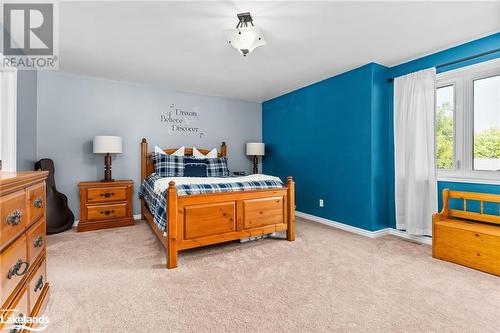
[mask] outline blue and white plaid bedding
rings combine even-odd
[[[282,181],[272,180],[260,180],[258,181],[246,181],[231,183],[194,184],[188,184],[176,185],[177,193],[178,196],[201,194],[211,193],[244,191],[268,189],[280,188],[284,187]],[[159,194],[154,192],[154,188],[155,182],[162,178],[154,174],[146,177],[139,190],[139,197],[144,198],[153,216],[153,220],[160,230],[166,231],[167,223],[167,215],[166,190]]]
[[[208,158],[206,159],[207,167],[207,177],[226,177],[230,176],[230,174],[227,163],[227,158],[225,157],[221,157],[219,158]]]

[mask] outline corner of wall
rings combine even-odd
[[[388,227],[389,203],[389,197],[388,188],[389,186],[388,173],[390,158],[389,150],[387,146],[387,134],[390,120],[388,116],[387,103],[388,85],[387,81],[388,75],[388,68],[376,63],[372,63],[371,92],[371,192],[372,196],[371,205],[371,231],[378,230]]]

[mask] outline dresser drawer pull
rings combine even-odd
[[[114,210],[106,210],[104,211],[100,211],[100,214],[108,216],[109,215],[114,213]]]
[[[19,313],[19,317],[15,318],[14,321],[14,328],[13,328],[8,332],[13,333],[19,333],[22,331],[24,322],[24,315],[23,313]]]
[[[43,204],[43,200],[42,197],[38,197],[40,198],[35,199],[33,202],[34,207],[37,208],[42,208]]]
[[[35,248],[40,247],[44,246],[42,245],[44,244],[42,235],[40,235],[34,240],[33,244]]]
[[[6,220],[7,224],[12,225],[14,226],[19,224],[21,222],[22,212],[18,209],[15,210],[7,216]]]
[[[101,193],[100,196],[102,196],[106,198],[110,198],[112,196],[116,194],[113,192],[107,192],[105,193]]]
[[[25,262],[20,259],[9,269],[8,275],[7,273],[7,278],[10,279],[15,275],[20,276],[25,275],[28,270],[29,266],[29,262]],[[24,269],[21,273],[20,270],[24,264]]]
[[[43,279],[43,274],[42,277],[41,275],[36,283],[34,290],[34,292],[38,292],[37,291],[42,289],[44,284]]]

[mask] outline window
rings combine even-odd
[[[439,74],[437,78],[436,101],[436,164],[439,178],[459,178],[463,180],[486,180],[500,183],[500,59],[486,62]]]
[[[447,86],[438,88],[436,92],[436,156],[437,154],[436,164],[438,169],[445,169],[447,170],[454,169],[455,159],[454,152],[455,148],[454,139],[454,85]]]
[[[475,80],[473,90],[474,103],[473,107],[474,119],[474,156],[473,154],[474,161],[473,166],[474,170],[481,170],[500,171],[500,75],[491,77]]]

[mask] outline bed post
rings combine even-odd
[[[287,179],[288,207],[287,206],[288,212],[287,241],[295,241],[295,184],[291,175]]]
[[[146,176],[147,170],[147,142],[146,138],[142,138],[141,145],[141,185],[144,180]],[[145,221],[144,200],[141,196],[141,219]]]
[[[177,267],[177,197],[175,183],[171,181],[168,188],[167,195],[168,223],[167,226],[167,268],[170,269]]]
[[[221,157],[226,157],[227,155],[227,147],[226,142],[222,142],[221,147],[220,153]]]

